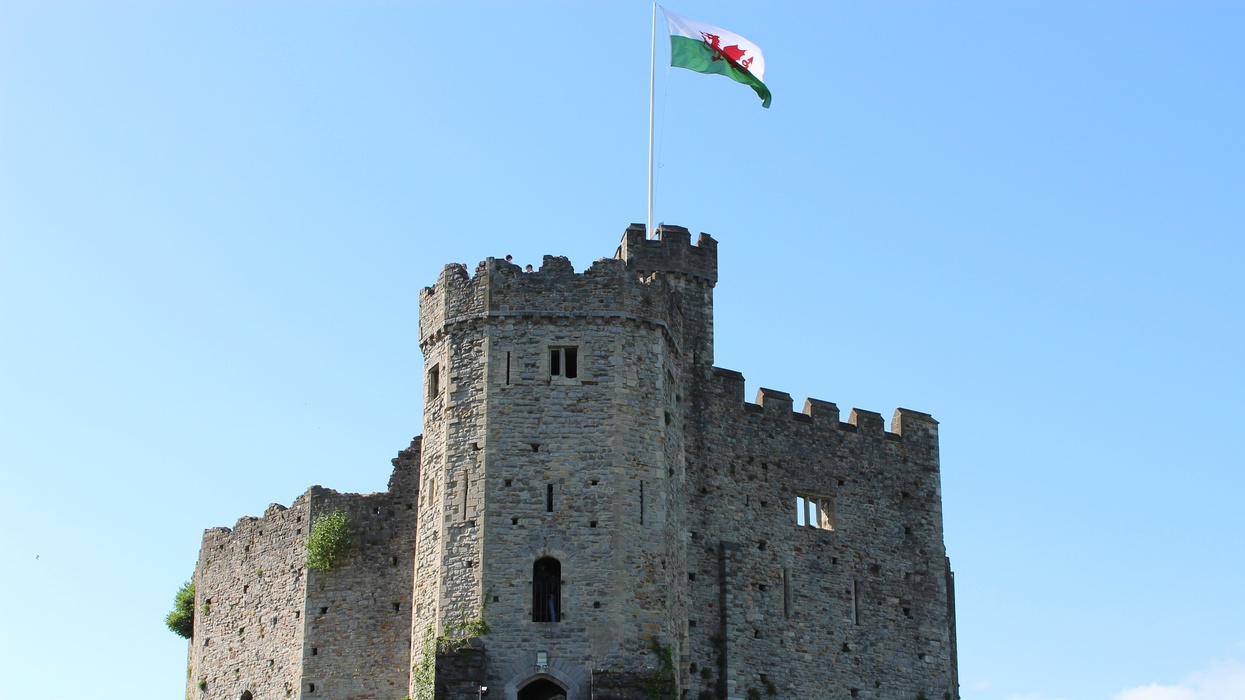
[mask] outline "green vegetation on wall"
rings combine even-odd
[[[653,650],[658,658],[658,666],[650,673],[642,677],[641,681],[644,692],[650,700],[660,700],[663,696],[666,685],[673,672],[673,655],[671,646],[660,644],[654,641]]]
[[[195,587],[193,582],[187,581],[179,589],[175,595],[174,609],[166,617],[165,623],[169,629],[180,636],[187,639],[191,638],[193,634],[195,611],[194,612]]]
[[[308,568],[324,572],[330,571],[342,563],[342,559],[352,550],[350,517],[342,510],[335,510],[330,513],[318,515],[314,520],[308,542],[306,564]]]

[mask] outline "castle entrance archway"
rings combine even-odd
[[[568,691],[552,681],[544,678],[538,678],[518,691],[518,700],[566,700]]]

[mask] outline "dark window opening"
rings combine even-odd
[[[511,352],[506,352],[505,373],[505,382],[508,386],[511,382]]]
[[[439,364],[434,366],[429,370],[427,383],[428,389],[428,399],[436,399],[440,393]]]
[[[312,655],[314,656],[318,655],[318,648],[312,648]]]
[[[640,525],[643,526],[645,518],[645,510],[644,487],[644,482],[642,479],[639,484],[640,506]]]
[[[550,351],[550,377],[563,377],[569,379],[574,379],[578,377],[577,347],[552,347]]]
[[[533,566],[532,592],[533,596],[533,607],[532,618],[534,622],[557,622],[561,619],[560,600],[561,570],[560,563],[557,559],[550,557],[544,557],[536,561]]]
[[[248,690],[242,693],[239,700],[253,700],[253,694]],[[271,661],[270,664],[271,666]]]
[[[401,603],[393,603],[393,608],[394,612],[400,612],[401,607]]]
[[[547,485],[546,500],[546,512],[553,512],[553,503],[554,487],[551,483]]]

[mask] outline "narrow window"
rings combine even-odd
[[[505,382],[508,386],[511,382],[511,352],[507,351],[506,353],[505,370]]]
[[[792,599],[791,570],[788,568],[783,568],[783,594],[784,618],[790,618],[792,613]]]
[[[567,347],[550,347],[550,376],[571,379],[577,378],[578,374],[577,347],[571,346]]]
[[[640,489],[639,493],[640,499],[640,525],[644,525],[645,517],[645,504],[644,481],[640,480]]]
[[[544,557],[534,562],[532,585],[533,599],[532,618],[533,622],[558,622],[560,618],[560,592],[561,576],[560,563],[557,559],[550,557]]]
[[[860,625],[860,607],[861,587],[860,582],[854,580],[851,591],[852,615],[853,624]]]
[[[427,383],[428,389],[428,399],[434,399],[440,395],[439,364],[432,366],[428,373],[428,379]]]
[[[554,487],[551,483],[547,485],[546,500],[546,512],[553,512],[553,499]]]

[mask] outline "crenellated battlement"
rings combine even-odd
[[[923,439],[933,438],[936,444],[938,422],[930,414],[898,407],[894,412],[887,432],[883,415],[876,412],[853,407],[846,422],[840,421],[840,410],[835,403],[807,397],[801,412],[794,411],[794,402],[790,393],[763,387],[759,388],[753,402],[746,402],[744,395],[744,376],[737,371],[714,367],[712,376],[716,389],[714,393],[726,408],[746,413],[759,414],[765,418],[780,421],[792,421],[811,425],[816,429],[850,432],[864,436],[884,437],[900,440],[917,436]]]
[[[599,259],[582,273],[576,273],[568,258],[546,254],[540,268],[529,273],[501,258],[485,258],[471,276],[461,264],[445,264],[435,284],[420,291],[420,345],[426,345],[451,325],[492,316],[612,316],[665,326],[677,345],[684,329],[685,305],[697,302],[679,293],[666,274],[686,274],[688,278],[711,284],[717,273],[717,244],[704,233],[695,248],[688,244],[687,230],[680,227],[664,227],[666,240],[636,240],[634,227],[628,229],[618,257]],[[697,314],[694,318],[705,318],[706,314]]]
[[[644,224],[631,224],[626,231],[621,245],[616,253],[616,258],[624,260],[630,268],[642,272],[658,272],[678,274],[713,285],[717,283],[717,241],[707,234],[700,233],[695,245],[691,244],[691,233],[684,227],[666,224],[659,225],[656,238],[647,239]]]

